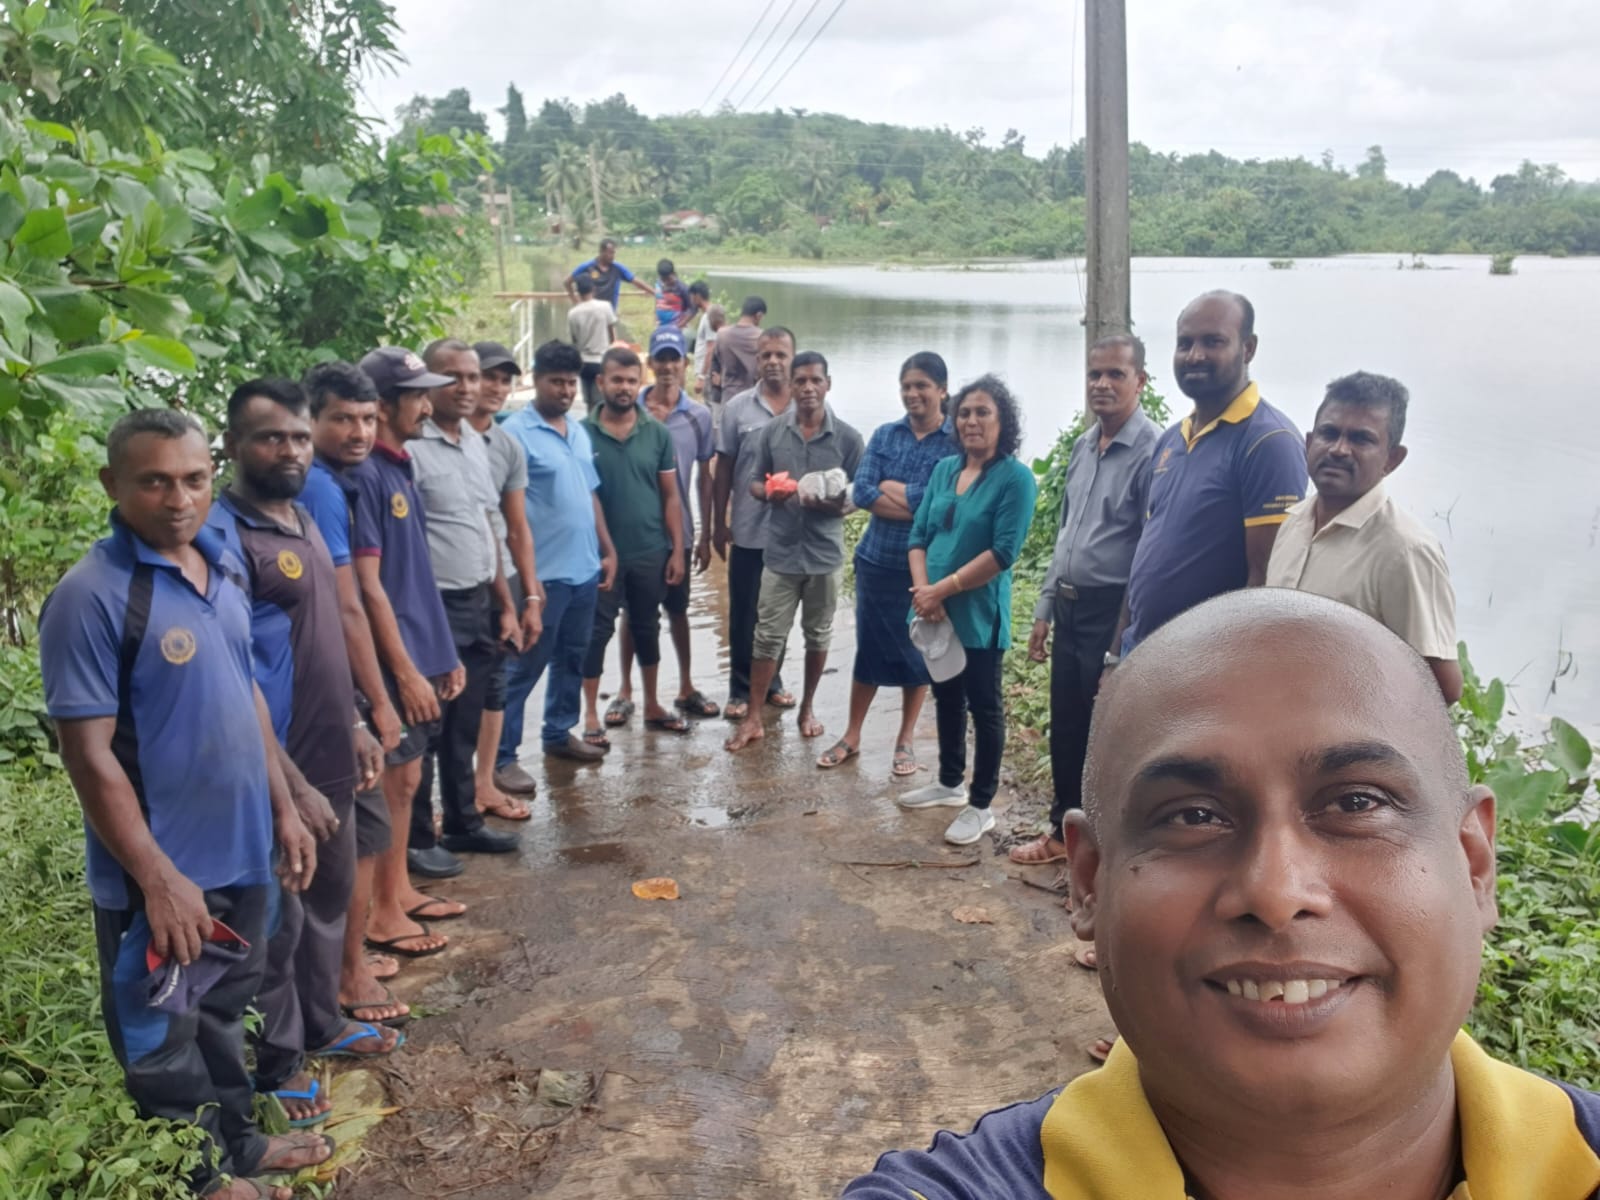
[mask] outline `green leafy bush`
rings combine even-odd
[[[92,911],[83,877],[83,844],[78,806],[65,777],[58,772],[32,779],[0,771],[0,946],[0,1192],[9,1200],[173,1200],[190,1195],[185,1179],[200,1159],[195,1128],[140,1119],[126,1092],[101,1022]]]

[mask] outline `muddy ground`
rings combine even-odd
[[[841,613],[818,708],[829,735],[811,742],[770,708],[767,741],[735,757],[724,753],[725,720],[702,721],[688,737],[642,731],[637,715],[598,769],[542,760],[537,751],[538,694],[528,764],[542,784],[520,855],[473,859],[466,874],[435,889],[472,905],[468,918],[440,926],[455,942],[446,955],[407,966],[396,989],[421,1014],[385,1079],[398,1112],[371,1137],[364,1160],[337,1193],[352,1200],[387,1200],[397,1195],[586,1200],[615,1197],[800,1200],[833,1196],[885,1148],[925,1145],[939,1127],[967,1128],[985,1109],[1038,1095],[1092,1066],[1082,1047],[1111,1028],[1092,975],[1072,965],[1073,939],[1057,897],[1018,878],[1049,884],[1055,868],[1012,868],[990,837],[966,851],[945,847],[940,835],[953,810],[908,814],[896,809],[888,770],[899,696],[885,696],[869,722],[861,758],[829,773],[812,764],[844,724],[853,641],[848,613]],[[697,582],[693,621],[698,683],[720,703],[726,694],[717,573]],[[631,882],[670,875],[682,889],[678,902],[636,900]],[[1035,811],[1004,787],[997,808],[1000,834]],[[917,753],[929,765],[936,754],[930,702],[919,731]],[[950,915],[958,908],[982,908],[992,924],[963,924]],[[614,650],[604,687],[616,681]]]

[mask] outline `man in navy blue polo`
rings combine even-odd
[[[513,414],[502,426],[520,445],[528,463],[527,515],[534,537],[537,574],[546,596],[542,636],[536,644],[513,660],[508,675],[504,728],[497,761],[497,777],[514,789],[532,781],[517,763],[528,698],[548,665],[549,671],[542,736],[545,753],[581,762],[599,761],[605,752],[581,741],[570,732],[581,717],[580,704],[584,659],[591,638],[598,591],[611,588],[618,564],[596,492],[599,485],[591,442],[583,424],[568,416],[578,390],[582,358],[575,346],[554,340],[536,349],[533,367],[535,394],[531,405]]]
[[[1195,406],[1192,414],[1167,430],[1156,444],[1149,467],[1148,510],[1131,567],[1124,616],[1106,660],[1108,668],[1168,620],[1211,597],[1234,589],[1262,586],[1277,530],[1292,506],[1304,497],[1308,481],[1303,438],[1286,416],[1262,399],[1248,372],[1257,348],[1253,306],[1243,295],[1218,291],[1199,296],[1179,314],[1173,376]]]
[[[367,724],[386,754],[398,747],[402,734],[401,720],[387,692],[350,551],[358,486],[348,471],[369,457],[376,435],[378,396],[371,380],[352,363],[332,361],[317,364],[307,371],[301,384],[308,398],[315,455],[299,498],[316,524],[333,562],[347,658]],[[339,1002],[354,1019],[373,1023],[403,1020],[410,1012],[375,975],[376,966],[396,973],[399,964],[366,951],[364,941],[377,861],[392,845],[387,802],[379,775],[377,783],[359,788],[355,798],[356,870],[346,925]],[[417,944],[442,946],[445,940],[432,935]]]
[[[208,521],[244,559],[253,600],[252,643],[255,678],[266,700],[277,739],[318,800],[301,815],[320,842],[318,872],[302,896],[284,895],[256,1002],[264,1018],[256,1043],[256,1088],[275,1095],[297,1126],[325,1120],[333,1105],[304,1066],[306,1055],[376,1056],[394,1050],[400,1035],[379,1025],[350,1020],[340,1011],[339,994],[347,914],[354,885],[357,848],[356,789],[378,784],[382,751],[356,720],[354,689],[345,649],[332,559],[312,517],[294,498],[301,494],[313,453],[305,393],[288,380],[260,379],[241,384],[229,399],[225,448],[234,465],[233,480],[213,507]]]
[[[358,486],[351,554],[387,686],[407,726],[399,747],[386,755],[385,784],[394,843],[377,863],[367,934],[369,948],[408,957],[431,955],[444,948],[445,938],[432,936],[423,918],[446,919],[462,915],[464,906],[419,892],[408,879],[408,864],[431,878],[459,874],[461,863],[436,846],[442,862],[418,861],[405,848],[413,798],[421,777],[421,762],[441,717],[441,705],[461,693],[465,680],[429,559],[423,511],[405,444],[418,436],[431,408],[428,392],[451,381],[428,371],[415,352],[388,346],[367,354],[359,364],[379,395],[375,441],[371,455],[348,471]]]
[[[305,1167],[328,1159],[333,1145],[312,1135],[265,1138],[252,1120],[252,1087],[244,1056],[243,1015],[262,976],[275,830],[284,888],[302,891],[316,872],[316,843],[298,815],[277,756],[269,711],[252,677],[249,600],[241,561],[205,523],[211,502],[212,469],[207,438],[189,416],[168,409],[141,409],[124,416],[111,431],[102,483],[114,503],[111,532],[69,571],[44,605],[39,625],[43,680],[63,759],[85,812],[88,881],[94,905],[105,1021],[130,1094],[146,1116],[199,1123],[219,1158],[201,1168],[196,1189],[233,1200],[267,1194],[243,1177]],[[188,970],[201,958],[226,964],[207,990],[175,1010],[150,1005],[152,974]],[[242,939],[248,951],[229,962],[206,946]],[[224,1174],[241,1178],[211,1192]]]

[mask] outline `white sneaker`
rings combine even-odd
[[[947,843],[959,846],[971,845],[979,841],[983,834],[993,829],[996,823],[992,812],[987,809],[980,809],[967,805],[946,830],[944,838]]]
[[[946,787],[936,781],[898,795],[896,802],[900,807],[908,809],[922,809],[936,807],[961,807],[967,804],[965,789],[960,787]]]

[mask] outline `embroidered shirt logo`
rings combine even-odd
[[[277,559],[277,564],[284,577],[290,580],[299,580],[303,573],[303,565],[300,559],[293,551],[285,549],[279,552]]]
[[[403,492],[396,491],[391,497],[391,512],[396,519],[404,519],[408,517],[410,510],[408,502]]]
[[[195,656],[197,644],[194,634],[188,629],[176,626],[169,629],[162,637],[160,643],[161,652],[166,661],[175,665],[185,664]]]

